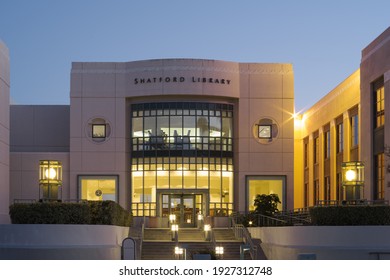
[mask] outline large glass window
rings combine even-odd
[[[165,102],[163,103],[147,103],[131,105],[132,126],[131,130],[132,144],[131,156],[132,184],[132,207],[134,216],[151,215],[156,215],[156,205],[157,201],[156,190],[165,190],[176,193],[179,189],[190,194],[191,190],[207,191],[210,211],[211,215],[217,211],[228,214],[233,210],[233,105],[229,104],[194,102]]]
[[[80,199],[85,200],[94,201],[111,200],[117,202],[117,194],[118,176],[79,176],[79,195]]]
[[[254,211],[255,209],[254,205],[254,201],[257,195],[266,194],[266,195],[271,194],[277,194],[281,202],[278,206],[278,210],[280,211],[284,210],[286,206],[285,189],[286,189],[285,184],[285,176],[247,176],[247,211]]]

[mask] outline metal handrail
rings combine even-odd
[[[320,200],[316,201],[316,205],[314,206],[352,206],[371,205],[389,205],[389,200],[374,200],[360,199],[356,199],[354,200]]]
[[[249,245],[249,250],[252,260],[256,260],[258,257],[257,252],[257,248],[253,241],[250,233],[246,227],[243,226],[245,225],[239,224],[238,225],[234,219],[232,219],[232,225],[236,239],[242,239],[243,242],[247,245]]]
[[[145,225],[146,224],[142,223],[141,231],[140,242],[140,254],[139,259],[143,258],[142,257],[142,251],[144,236]]]

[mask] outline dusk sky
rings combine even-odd
[[[163,58],[188,58],[211,59],[241,62],[292,63],[295,77],[295,102],[297,111],[307,109],[351,74],[359,68],[362,49],[390,26],[390,0],[305,1],[257,0],[246,1],[196,0],[191,1],[179,0],[141,1],[119,0],[68,0],[64,1],[44,0],[0,0],[0,39],[9,47],[11,63],[11,103],[16,104],[69,104],[71,61],[119,62]]]

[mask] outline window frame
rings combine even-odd
[[[107,128],[106,124],[92,124],[92,138],[95,139],[103,139],[107,138]],[[97,136],[96,137],[97,133],[95,133],[95,128],[96,128],[100,127],[99,128],[103,127],[103,135],[101,136]]]

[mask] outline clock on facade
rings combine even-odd
[[[261,139],[268,139],[272,138],[272,125],[259,125],[258,128],[258,137]]]

